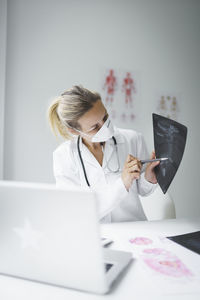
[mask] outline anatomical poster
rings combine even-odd
[[[139,77],[137,72],[129,70],[115,69],[110,68],[105,70],[102,74],[101,83],[101,91],[102,99],[110,115],[113,120],[117,121],[117,123],[122,123],[128,125],[133,122],[137,119],[140,108],[140,92]]]
[[[178,121],[179,114],[180,112],[180,98],[181,98],[180,94],[176,93],[172,93],[168,92],[169,93],[163,92],[165,93],[158,93],[156,96],[156,106],[155,108],[157,113],[165,117]]]

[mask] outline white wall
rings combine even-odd
[[[101,71],[105,68],[120,68],[139,71],[141,79],[141,114],[133,128],[144,134],[150,151],[153,149],[153,142],[151,121],[151,113],[155,106],[155,93],[159,91],[169,91],[182,94],[181,111],[178,120],[188,126],[188,139],[183,161],[169,190],[174,199],[178,216],[200,215],[199,182],[200,159],[199,154],[199,119],[200,103],[199,99],[200,91],[199,77],[200,73],[200,40],[199,36],[200,28],[200,0],[104,0],[98,1],[90,0],[45,0],[41,1],[13,0],[8,0],[8,27],[6,95],[5,136],[5,179],[53,182],[52,165],[52,152],[59,142],[55,140],[48,127],[45,117],[47,107],[51,98],[74,84],[80,83],[89,88],[99,90]],[[118,126],[125,126],[119,122]]]
[[[4,114],[5,94],[5,87],[6,67],[6,40],[7,20],[7,1],[5,0],[1,0],[0,3],[0,179],[3,179],[3,173],[4,153]]]

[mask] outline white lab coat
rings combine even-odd
[[[120,167],[118,173],[110,172],[118,169],[118,164],[116,148],[113,139],[108,140],[105,144],[103,163],[102,167],[80,139],[80,148],[88,179],[92,190],[96,191],[99,213],[100,222],[110,222],[131,221],[146,220],[146,219],[138,194],[143,196],[148,195],[154,191],[156,184],[149,183],[144,177],[144,171],[141,175],[139,180],[135,180],[128,192],[125,187],[121,177],[121,173],[128,154],[131,154],[139,159],[143,159],[150,158],[142,135],[136,131],[124,129],[114,128],[115,130],[114,135],[116,139],[117,143]],[[78,187],[76,186],[88,187],[85,178],[83,170],[78,153],[77,146],[77,137],[72,140],[68,140],[60,145],[53,153],[53,166],[57,187]]]

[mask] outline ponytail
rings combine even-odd
[[[67,128],[60,119],[58,113],[57,114],[57,109],[59,105],[60,101],[60,97],[57,97],[52,103],[49,108],[48,111],[48,119],[53,133],[54,133],[56,137],[58,132],[62,137],[63,137],[66,139],[71,139],[72,137],[68,132]]]

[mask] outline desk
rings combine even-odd
[[[163,291],[163,289],[159,287],[156,281],[156,275],[153,281],[148,277],[151,273],[144,274],[144,270],[140,269],[136,258],[129,266],[113,285],[110,293],[103,296],[96,295],[52,286],[6,276],[0,276],[0,300],[33,300],[86,300],[106,299],[111,300],[148,299],[160,300],[164,299],[177,300],[195,300],[200,299],[200,281],[198,278],[194,283],[194,289],[186,293],[181,289],[175,293],[168,291]],[[188,232],[200,230],[200,218],[198,219],[181,219],[165,220],[161,221],[121,223],[103,224],[101,226],[102,235],[110,238],[115,241],[109,248],[129,251],[131,244],[126,243],[123,241],[127,241],[136,234],[150,234],[166,236],[186,233]],[[197,256],[197,264],[200,264],[200,256]],[[185,283],[183,279],[182,286],[184,289]],[[173,279],[171,283],[173,287]]]

